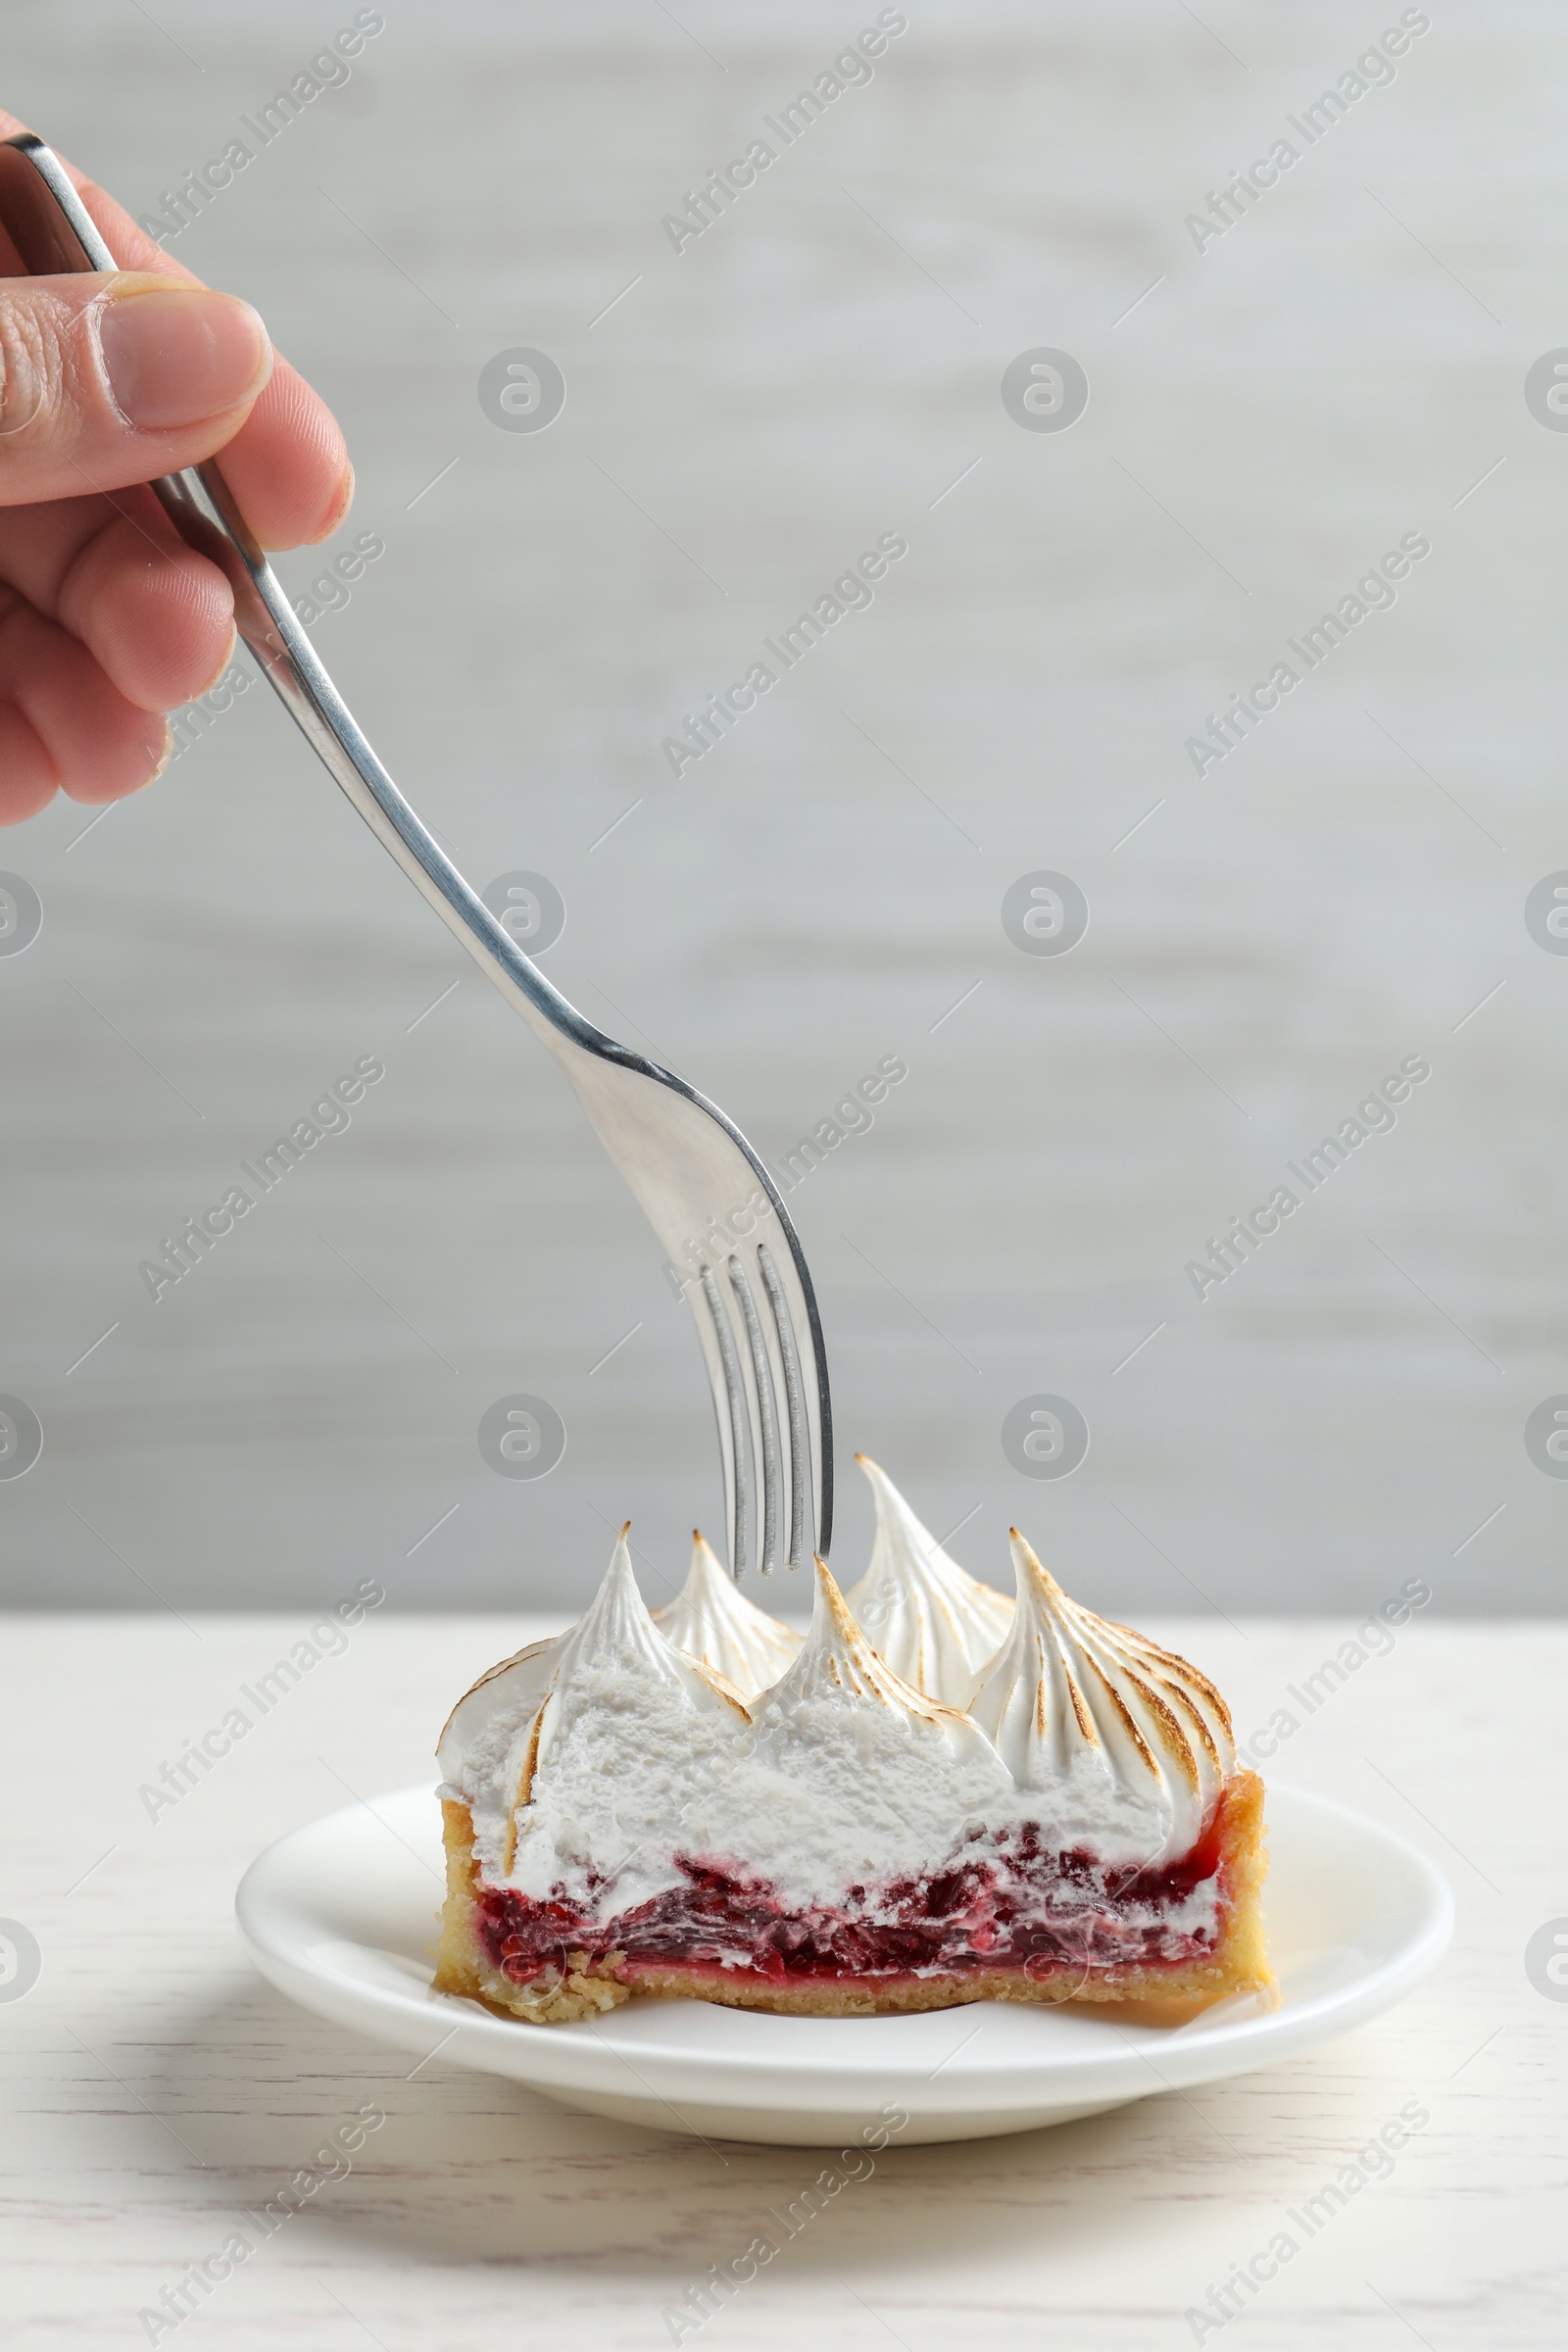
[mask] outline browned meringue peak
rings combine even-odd
[[[929,1696],[902,1679],[872,1648],[824,1562],[817,1557],[815,1598],[811,1622],[801,1652],[779,1683],[760,1696],[754,1710],[761,1751],[794,1735],[807,1744],[828,1742],[829,1727],[854,1710],[909,1728],[928,1740],[938,1736],[956,1764],[980,1770],[984,1778],[1004,1782],[992,1744],[961,1710]]]
[[[849,1607],[880,1656],[901,1678],[928,1695],[961,1708],[980,1674],[1004,1641],[1013,1617],[1013,1600],[969,1575],[943,1549],[879,1466],[861,1453],[855,1456],[871,1485],[876,1508],[876,1532],[869,1568],[848,1595]]]
[[[652,1623],[680,1650],[719,1673],[747,1700],[778,1680],[801,1647],[802,1636],[751,1602],[739,1590],[698,1529],[694,1531],[691,1563],[687,1579],[676,1600],[652,1613]]]
[[[1193,1667],[1131,1630],[1101,1618],[1070,1600],[1015,1529],[1011,1545],[1017,1585],[1017,1607],[1011,1634],[976,1688],[968,1709],[1023,1788],[1052,1788],[1071,1780],[1086,1789],[1102,1780],[1111,1792],[1155,1805],[1167,1821],[1166,1851],[1183,1852],[1195,1841],[1218,1790],[1236,1763],[1229,1712],[1214,1687]]]

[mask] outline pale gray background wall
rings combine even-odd
[[[1432,7],[1432,29],[1237,227],[1199,254],[1183,220],[1399,17],[1396,6],[934,5],[720,223],[676,258],[660,220],[875,16],[852,7],[388,4],[385,31],[173,248],[203,274],[249,297],[342,416],[360,473],[352,521],[387,547],[316,639],[371,735],[472,879],[541,868],[569,909],[549,971],[598,1020],[690,1075],[776,1156],[886,1053],[911,1074],[793,1201],[825,1309],[844,1448],[873,1451],[970,1565],[1001,1583],[1014,1516],[1084,1597],[1114,1610],[1355,1606],[1423,1574],[1446,1611],[1556,1606],[1568,1491],[1526,1456],[1526,1416],[1568,1384],[1562,1080],[1568,965],[1526,934],[1526,892],[1568,861],[1562,779],[1568,441],[1526,410],[1526,369],[1568,336],[1568,25],[1547,6]],[[1,965],[0,1385],[42,1418],[43,1457],[0,1492],[5,1591],[25,1604],[294,1603],[380,1576],[400,1605],[548,1603],[585,1594],[629,1512],[651,1597],[679,1578],[686,1529],[716,1514],[714,1447],[695,1345],[649,1237],[554,1070],[422,907],[258,687],[150,792],[101,820],[66,801],[0,846],[45,906],[42,935]],[[354,11],[63,5],[9,16],[4,100],[138,209],[222,143]],[[659,740],[886,530],[910,546],[876,597],[677,785]],[[155,1306],[137,1262],[362,1054],[388,1071],[339,1135]],[[1240,1275],[1199,1304],[1182,1265],[1408,1054],[1430,1058],[1432,1081]],[[1244,748],[1197,779],[1183,740],[1407,531],[1433,554]],[[484,1407],[519,1389],[553,1399],[569,1427],[564,1462],[533,1485],[497,1478],[475,1445]],[[999,920],[1007,885],[1034,868],[1064,869],[1092,904],[1088,938],[1059,961],[1019,954]],[[1034,1390],[1075,1399],[1094,1443],[1070,1481],[1031,1484],[1002,1454],[1004,1414]],[[1075,354],[1093,386],[1088,414],[1061,435],[1020,430],[998,395],[1006,363],[1041,344]],[[475,395],[487,360],[536,345],[565,371],[565,412],[542,434],[498,431]],[[858,1572],[870,1516],[850,1471],[835,1561]],[[327,554],[283,560],[302,590]]]

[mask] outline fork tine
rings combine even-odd
[[[761,1524],[760,1572],[766,1577],[773,1573],[778,1559],[779,1510],[783,1488],[774,1377],[756,1301],[738,1253],[728,1259],[727,1271],[746,1331],[754,1376],[761,1457]]]
[[[678,1079],[607,1041],[601,1054],[562,1052],[563,1064],[593,1123],[665,1247],[676,1287],[691,1308],[717,1420],[730,1567],[737,1578],[759,1564],[766,1574],[785,1556],[792,1567],[829,1547],[832,1516],[832,1427],[826,1357],[814,1295],[795,1229],[767,1168],[721,1110]]]
[[[764,1576],[773,1573],[782,1553],[794,1568],[827,1537],[831,1474],[829,1430],[819,1462],[812,1443],[822,1422],[820,1386],[814,1400],[803,1379],[801,1337],[787,1285],[765,1242],[732,1250],[722,1262],[727,1292],[713,1265],[704,1264],[691,1287],[702,1294],[706,1315],[692,1301],[717,1418],[732,1574],[739,1578],[755,1562]],[[820,1530],[812,1522],[811,1494],[819,1470],[824,1511]],[[768,1303],[764,1314],[755,1293],[758,1280]]]
[[[785,1208],[774,1199],[778,1235],[757,1242],[759,1265],[771,1306],[778,1359],[779,1389],[787,1402],[791,1447],[792,1521],[788,1562],[795,1568],[817,1552],[826,1558],[832,1534],[834,1480],[832,1417],[827,1365],[816,1302],[797,1234]]]
[[[738,1579],[749,1565],[749,1543],[752,1512],[753,1455],[749,1404],[732,1328],[722,1303],[712,1268],[704,1265],[699,1280],[710,1313],[721,1371],[728,1421],[727,1433],[720,1413],[721,1450],[724,1454],[730,1517],[732,1574]]]
[[[809,1488],[810,1442],[803,1394],[798,1350],[788,1305],[772,1257],[765,1244],[759,1244],[757,1252],[760,1270],[770,1305],[782,1370],[788,1417],[788,1440],[791,1477],[788,1564],[792,1569],[800,1567],[808,1545],[813,1544],[815,1533],[809,1525]]]

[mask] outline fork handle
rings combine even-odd
[[[302,733],[371,830],[483,970],[556,1056],[571,1069],[562,1039],[605,1058],[635,1063],[639,1059],[583,1018],[519,948],[452,863],[393,781],[331,681],[214,460],[150,484],[181,540],[222,569],[233,590],[235,626]],[[30,133],[0,142],[0,219],[31,275],[118,270],[118,264],[53,150]]]

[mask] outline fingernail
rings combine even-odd
[[[263,321],[251,307],[239,299],[200,288],[160,287],[113,294],[96,311],[100,351],[112,396],[124,420],[134,429],[153,430],[191,424],[220,414],[255,396],[269,380],[273,355]]]
[[[308,544],[317,544],[328,537],[340,527],[350,509],[355,491],[355,472],[351,462],[346,467],[334,492],[331,505],[325,517],[310,537]]]
[[[166,771],[173,756],[173,740],[172,731],[166,717],[163,723],[163,749],[146,780],[148,783],[158,780]]]

